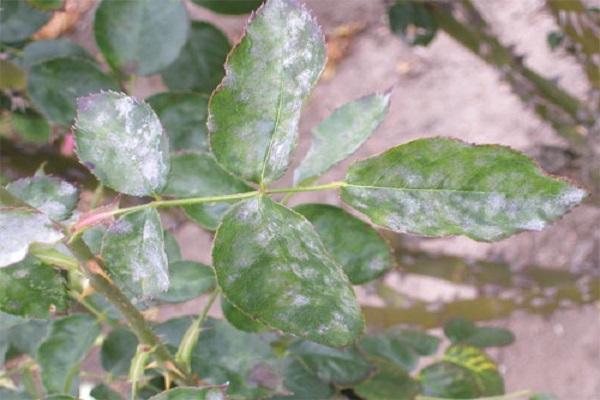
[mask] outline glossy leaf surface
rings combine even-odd
[[[65,125],[69,125],[76,116],[76,98],[105,89],[118,89],[117,81],[106,75],[92,62],[76,58],[57,58],[33,65],[28,76],[28,92],[34,106],[51,121]]]
[[[61,221],[69,218],[77,203],[79,194],[77,188],[71,184],[58,178],[47,176],[32,176],[34,177],[23,178],[8,184],[6,188],[10,193],[47,215],[52,219],[57,221]]]
[[[294,172],[294,183],[297,185],[317,178],[330,168],[356,151],[370,136],[384,119],[389,107],[390,93],[367,96],[344,105],[337,109],[328,117],[312,130],[312,141],[310,149],[303,160]]]
[[[342,266],[351,283],[356,284],[365,283],[380,276],[393,267],[394,263],[389,246],[376,230],[367,224],[338,207],[324,204],[302,204],[293,209],[307,218],[314,227],[328,251],[338,264]]]
[[[113,92],[102,92],[78,99],[75,137],[77,146],[77,153],[81,161],[106,185],[120,192],[136,196],[141,196],[159,193],[166,183],[169,170],[169,151],[168,140],[156,115],[148,105],[124,94]]]
[[[406,232],[428,236],[466,235],[476,240],[488,241],[500,239],[523,230],[540,230],[579,203],[586,195],[585,191],[570,185],[564,181],[547,176],[527,157],[506,147],[485,145],[481,146],[470,145],[456,140],[438,138],[416,140],[407,144],[395,147],[381,154],[356,163],[349,168],[346,179],[347,185],[342,187],[341,196],[344,201],[368,216],[374,222],[398,232]]]
[[[164,194],[180,198],[185,197],[204,197],[240,193],[249,191],[253,189],[239,179],[226,172],[215,160],[213,156],[207,153],[186,153],[171,156],[171,169]],[[191,205],[183,207],[188,216],[205,228],[212,230],[216,229],[221,220],[223,215],[231,206],[231,202],[220,202]]]
[[[172,303],[177,303],[187,301],[195,298],[209,291],[215,287],[215,278],[212,268],[201,263],[190,261],[178,261],[169,264],[169,272],[170,284],[168,290],[157,295],[156,299],[162,301]]]
[[[0,310],[4,312],[25,317],[40,318],[49,318],[55,311],[62,311],[67,308],[69,301],[66,289],[66,283],[59,273],[49,265],[44,264],[30,256],[22,261],[4,268],[0,269]]]
[[[208,151],[208,134],[206,124],[208,100],[208,96],[198,93],[174,93],[166,92],[154,95],[146,100],[156,113],[169,138],[170,148],[172,151],[181,150],[191,150]]]
[[[298,122],[302,105],[320,75],[325,63],[325,49],[321,31],[309,13],[292,0],[269,0],[261,7],[247,27],[246,34],[239,44],[232,50],[227,60],[225,78],[214,93],[209,105],[209,126],[211,147],[217,159],[226,169],[247,180],[267,183],[279,178],[285,171],[289,164],[291,152],[295,146],[298,134]]]
[[[229,42],[224,33],[214,26],[206,22],[200,21],[192,21],[191,30],[187,41],[176,60],[160,74],[166,86],[173,91],[193,91],[208,94],[212,92],[224,76],[224,70],[223,66],[230,48]]]
[[[122,216],[109,227],[103,239],[101,255],[105,262],[109,273],[117,285],[130,295],[137,298],[149,298],[167,290],[169,285],[168,263],[164,247],[163,231],[158,213],[155,209],[145,209]]]
[[[0,267],[4,267],[24,259],[31,244],[35,243],[50,244],[55,243],[62,239],[64,235],[45,214],[39,212],[28,208],[22,208],[6,207],[0,205]]]
[[[228,300],[245,313],[271,327],[315,341],[334,346],[346,345],[362,332],[363,322],[360,309],[348,280],[341,268],[334,262],[311,225],[305,218],[265,197],[261,197],[236,204],[224,218],[216,234],[213,250],[213,261],[218,283]]]
[[[49,394],[70,393],[75,379],[79,371],[79,365],[92,346],[96,338],[100,333],[100,328],[95,319],[89,315],[71,315],[54,321],[47,337],[38,349],[37,360],[41,368],[41,375],[43,384]]]
[[[114,69],[126,74],[149,75],[161,71],[176,59],[187,38],[189,23],[188,17],[184,6],[180,0],[154,0],[134,1],[104,0],[97,9],[94,20],[94,32],[97,44],[107,61]]]

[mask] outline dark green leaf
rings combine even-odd
[[[410,46],[418,46],[416,45],[426,46],[432,41],[436,34],[438,27],[434,18],[424,4],[410,0],[398,0],[389,10],[389,20],[391,31],[402,37]]]
[[[402,369],[388,365],[380,366],[378,371],[371,377],[367,380],[355,386],[353,390],[362,398],[370,400],[412,400],[419,392],[419,384],[415,381]]]
[[[6,188],[10,193],[19,198],[31,206],[44,213],[54,220],[61,221],[69,218],[77,204],[79,197],[79,193],[76,187],[67,182],[55,177],[42,175],[19,179],[8,184]]]
[[[388,332],[389,334],[393,334],[394,338],[403,342],[410,346],[416,353],[422,356],[429,356],[436,353],[440,342],[439,338],[420,331],[409,329],[405,329],[391,328]]]
[[[366,215],[374,222],[398,232],[407,232],[428,236],[466,235],[476,240],[488,241],[501,239],[522,230],[540,230],[579,203],[586,195],[585,191],[570,185],[565,181],[547,176],[527,157],[506,147],[491,145],[477,146],[451,139],[436,138],[416,140],[407,144],[395,147],[381,154],[351,165],[346,177],[347,185],[342,187],[341,195],[343,200]]]
[[[210,94],[222,79],[224,74],[223,66],[230,48],[229,40],[220,30],[207,22],[199,21],[193,21],[191,25],[191,31],[187,41],[176,60],[160,74],[165,84],[169,89],[177,91],[195,91]]]
[[[470,399],[479,397],[480,393],[479,387],[473,373],[467,369],[454,363],[442,361],[430,365],[420,371],[418,378],[422,388],[423,395],[457,399]]]
[[[374,368],[360,353],[352,348],[338,349],[307,341],[300,341],[290,346],[290,350],[308,369],[316,374],[321,380],[342,385],[350,385],[361,381],[368,377]]]
[[[222,389],[218,388],[183,387],[178,387],[173,389],[168,390],[150,398],[149,400],[224,400],[225,398]]]
[[[23,41],[33,34],[45,24],[49,20],[51,13],[38,10],[33,8],[26,2],[22,0],[4,0],[0,9],[0,41],[6,43],[11,43]]]
[[[0,336],[4,334],[10,345],[10,350],[18,355],[25,354],[35,358],[39,346],[45,338],[53,321],[47,320],[39,320],[33,319],[31,320],[27,320],[15,326],[10,327],[6,332],[1,334]]]
[[[55,227],[52,221],[44,214],[28,208],[21,208],[5,207],[0,205],[0,268],[23,260],[27,254],[30,245],[34,243],[51,244],[55,243],[63,238],[63,233]]]
[[[260,322],[251,318],[238,309],[228,301],[225,297],[221,297],[221,308],[224,316],[230,324],[236,328],[246,332],[260,332],[268,330],[266,326]]]
[[[358,346],[368,357],[378,361],[384,361],[395,365],[402,368],[407,371],[413,370],[417,364],[419,356],[410,345],[395,337],[392,331],[379,334],[366,336],[360,339]]]
[[[201,263],[190,261],[178,261],[169,264],[169,272],[170,284],[168,290],[163,293],[159,293],[156,297],[157,300],[172,303],[179,303],[193,299],[211,290],[215,287],[215,278],[212,268]]]
[[[32,109],[23,110],[16,110],[10,113],[10,119],[13,130],[25,140],[36,143],[45,143],[50,139],[51,129],[47,120],[42,116]]]
[[[123,328],[116,328],[106,337],[102,344],[100,356],[103,369],[115,376],[126,375],[129,371],[131,361],[136,352],[138,341],[135,335],[127,329]]]
[[[247,28],[245,36],[229,55],[226,64],[226,75],[221,84],[214,93],[209,104],[209,126],[211,148],[217,159],[226,169],[247,180],[266,183],[273,181],[283,175],[289,164],[291,152],[296,144],[298,133],[298,122],[302,105],[320,75],[325,63],[325,47],[321,31],[309,13],[292,0],[270,0],[256,13]]]
[[[478,327],[468,320],[461,318],[456,318],[447,322],[444,326],[444,334],[454,343],[460,343],[482,348],[488,347],[505,346],[511,344],[514,340],[514,335],[509,331],[501,328],[489,327]]]
[[[165,250],[169,264],[182,260],[181,250],[177,241],[173,234],[166,230],[164,232],[164,242]]]
[[[30,43],[23,49],[22,60],[21,59],[22,64],[25,68],[29,68],[33,65],[53,59],[60,58],[81,58],[90,61],[95,62],[94,58],[83,48],[74,42],[66,39],[60,39],[34,41]]]
[[[328,251],[342,268],[353,284],[361,284],[377,278],[393,267],[393,260],[390,247],[374,228],[338,207],[324,204],[303,204],[294,208],[298,212],[307,218],[313,225]]]
[[[306,400],[311,399],[326,400],[332,398],[335,392],[333,386],[318,378],[314,373],[310,371],[297,360],[288,360],[285,367],[284,374],[284,386],[286,391],[291,393],[287,396],[276,396],[271,400]]]
[[[253,190],[242,181],[226,172],[215,160],[213,156],[207,153],[186,153],[171,156],[171,169],[164,194],[180,198],[185,197],[206,197],[240,193]],[[231,206],[231,202],[220,202],[191,205],[183,207],[187,215],[204,228],[212,230],[216,229],[225,213]]]
[[[229,383],[228,394],[233,398],[251,399],[268,397],[281,386],[281,379],[278,362],[269,345],[257,335],[243,332],[232,327],[226,322],[209,318],[203,326],[199,339],[192,356],[192,370],[206,382],[212,384],[222,384]]]
[[[185,316],[181,317],[173,318],[157,325],[153,328],[158,337],[159,336],[164,343],[176,349],[180,343],[183,337],[193,320],[192,316]]]
[[[168,140],[156,115],[148,105],[124,94],[112,92],[101,92],[77,99],[77,119],[75,136],[79,158],[105,185],[127,194],[138,196],[160,193],[166,183],[169,170],[169,151]]]
[[[384,119],[389,107],[390,93],[367,96],[344,105],[336,110],[327,118],[312,130],[312,144],[306,156],[294,173],[294,183],[297,185],[317,178],[330,168],[356,151],[370,136]]]
[[[563,32],[557,31],[552,31],[547,34],[546,38],[548,45],[549,46],[551,50],[555,50],[560,47],[560,46],[563,42],[565,38],[565,36]]]
[[[41,10],[56,10],[61,8],[63,4],[63,0],[25,0],[32,6]]]
[[[444,355],[444,360],[468,369],[472,373],[479,388],[478,396],[490,396],[499,395],[504,393],[504,384],[503,379],[499,372],[495,363],[481,350],[475,347],[463,345],[453,345],[447,349]]]
[[[189,23],[188,17],[184,6],[180,0],[156,0],[134,1],[104,0],[97,9],[94,21],[94,31],[97,44],[109,64],[115,69],[125,74],[149,75],[161,71],[176,59],[184,44],[188,35]]]
[[[202,6],[220,14],[236,15],[249,13],[257,8],[264,0],[191,0],[196,4]]]
[[[331,346],[343,346],[353,341],[363,331],[363,321],[360,309],[348,280],[341,268],[333,261],[310,223],[302,216],[274,202],[269,197],[261,197],[237,204],[226,215],[216,234],[212,254],[218,282],[228,300],[243,312],[270,327]]]
[[[41,375],[44,386],[49,394],[60,393],[71,393],[73,382],[79,372],[79,365],[83,360],[96,339],[100,332],[100,327],[91,315],[72,315],[54,321],[51,327],[49,335],[38,348],[37,360],[41,368]]]
[[[68,125],[73,121],[76,113],[76,98],[105,89],[117,89],[118,85],[114,79],[106,75],[93,63],[83,59],[71,58],[57,58],[32,65],[28,78],[28,92],[32,102],[38,110],[50,120],[57,123]]]
[[[109,227],[103,239],[101,255],[105,262],[109,273],[115,282],[128,294],[136,298],[146,298],[155,296],[169,288],[168,262],[164,248],[163,230],[158,212],[154,209],[145,209],[122,216]]]
[[[69,298],[66,291],[65,281],[60,274],[48,265],[44,264],[32,257],[28,257],[19,263],[0,269],[0,310],[15,315],[37,318],[48,318],[56,311],[61,311],[67,308]]]
[[[97,385],[91,390],[90,395],[96,400],[122,400],[121,396],[115,391],[105,384],[102,383]]]
[[[208,134],[206,125],[208,98],[206,95],[198,93],[174,93],[167,92],[154,95],[146,100],[156,113],[168,135],[171,150],[193,150],[208,151]]]

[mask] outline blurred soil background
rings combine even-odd
[[[295,156],[295,165],[302,159],[309,146],[310,129],[342,104],[375,91],[393,90],[389,114],[374,136],[352,157],[331,170],[320,182],[340,180],[351,161],[378,153],[390,147],[422,137],[449,136],[475,143],[497,143],[510,146],[539,159],[541,145],[564,146],[563,141],[514,95],[493,69],[440,31],[430,47],[409,47],[389,31],[385,0],[305,0],[328,36],[330,58],[336,59],[335,65],[330,65],[306,106],[300,126],[301,138]],[[600,310],[596,304],[557,312],[548,318],[521,312],[489,324],[510,328],[518,338],[513,345],[494,351],[506,380],[507,392],[523,389],[552,393],[565,400],[600,400]],[[582,205],[543,232],[522,233],[494,244],[478,243],[463,237],[444,239],[400,238],[410,248],[474,258],[505,262],[517,269],[533,264],[576,271],[600,269],[600,208]],[[525,63],[549,78],[555,78],[561,85],[580,98],[585,98],[587,89],[584,73],[571,57],[550,51],[545,36],[557,27],[541,0],[479,0],[475,2],[503,43],[514,45],[517,52],[526,56]],[[417,276],[401,276],[394,272],[385,281],[413,297],[431,300],[475,297],[475,290],[436,279]],[[211,235],[192,223],[169,217],[167,223],[174,231],[186,258],[210,263]],[[240,38],[247,16],[232,17],[215,14],[188,3],[188,10],[194,19],[207,20],[223,30],[234,44]],[[166,89],[158,77],[136,79],[134,95],[145,97]],[[291,204],[308,201],[341,204],[335,191],[295,195]],[[81,21],[72,36],[95,54],[91,21]],[[201,304],[194,302],[183,305],[160,310],[159,320],[198,311]],[[382,302],[366,289],[359,292],[364,304],[378,305]],[[278,185],[291,184],[291,170]],[[210,313],[221,314],[217,304]]]

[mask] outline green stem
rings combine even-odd
[[[308,192],[335,189],[346,185],[346,183],[341,181],[332,182],[327,184],[311,186],[302,186],[286,188],[276,189],[268,189],[264,192],[268,194],[289,193]]]
[[[496,396],[480,397],[471,400],[509,400],[523,398],[531,395],[531,391],[527,390],[520,391]],[[425,396],[418,395],[415,400],[453,400],[455,399],[435,397]]]

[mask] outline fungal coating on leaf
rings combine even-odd
[[[348,344],[362,332],[363,322],[360,309],[347,277],[326,250],[312,226],[305,218],[265,197],[261,197],[240,203],[232,208],[224,218],[217,232],[213,249],[213,262],[219,284],[228,300],[244,313],[273,328],[331,346],[342,346]]]
[[[229,55],[225,65],[226,75],[210,100],[208,123],[211,148],[217,159],[227,170],[249,181],[267,183],[281,177],[290,163],[290,154],[296,144],[298,133],[298,123],[302,105],[324,68],[326,57],[323,37],[319,27],[307,10],[292,0],[268,0],[256,13],[247,28],[245,36]]]
[[[168,140],[156,115],[148,105],[124,94],[109,91],[94,94],[78,99],[78,108],[75,135],[78,156],[82,162],[93,166],[92,171],[104,184],[120,192],[136,196],[142,196],[160,193],[166,183],[169,170],[169,147]]]
[[[356,163],[349,168],[341,196],[344,201],[367,216],[374,222],[398,232],[406,232],[429,236],[465,235],[477,240],[487,241],[498,240],[522,230],[540,230],[582,201],[586,194],[584,190],[571,186],[568,182],[545,175],[537,165],[524,155],[506,147],[494,145],[477,146],[450,139],[437,138],[417,140],[395,147],[381,154]]]
[[[70,216],[78,201],[78,191],[76,187],[67,182],[55,177],[47,176],[35,176],[33,177],[23,178],[10,183],[5,187],[9,192],[33,207],[41,211],[52,219],[60,221],[66,219]]]

